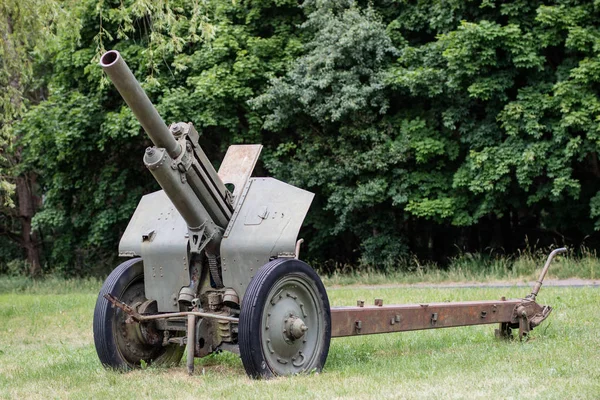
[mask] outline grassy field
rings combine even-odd
[[[150,368],[124,374],[102,369],[96,356],[92,335],[92,314],[100,282],[95,280],[79,281],[50,280],[36,285],[20,284],[14,280],[0,279],[0,398],[31,399],[66,398],[84,399],[93,398],[249,398],[490,398],[598,398],[600,394],[600,326],[599,317],[600,288],[543,288],[538,298],[541,303],[552,305],[555,309],[547,321],[533,332],[529,342],[495,340],[493,325],[337,339],[333,340],[327,364],[321,374],[280,378],[268,381],[254,381],[247,378],[238,357],[227,352],[197,360],[196,375],[187,376],[184,365],[170,369]],[[375,297],[383,298],[386,304],[487,299],[525,296],[524,288],[501,289],[485,288],[467,289],[417,288],[375,289],[336,287],[328,292],[333,305],[352,305],[360,298],[370,302]]]

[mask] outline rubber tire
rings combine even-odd
[[[134,363],[128,362],[121,354],[116,343],[113,330],[113,324],[118,312],[123,312],[115,307],[104,298],[104,294],[111,294],[120,300],[130,286],[143,280],[144,269],[141,257],[125,261],[113,270],[104,283],[99,293],[94,312],[93,323],[94,342],[97,354],[102,364],[107,368],[122,370],[129,370],[140,366],[142,362]],[[154,360],[149,359],[143,360],[146,364],[161,365],[176,365],[180,361],[184,351],[185,347],[174,344],[165,347],[163,352]]]
[[[319,373],[325,364],[328,354],[331,337],[331,314],[329,302],[325,288],[317,273],[308,265],[301,260],[287,258],[273,260],[261,267],[250,283],[243,297],[238,327],[239,331],[238,341],[241,359],[248,376],[255,379],[268,379],[276,376],[268,366],[263,353],[261,342],[261,328],[262,314],[268,299],[269,292],[279,279],[290,273],[297,273],[304,274],[315,283],[318,293],[321,297],[323,308],[325,327],[324,341],[322,351],[317,363],[308,372],[315,370]]]

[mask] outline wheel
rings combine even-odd
[[[239,322],[239,334],[238,339],[241,358],[247,374],[254,378],[267,378],[321,370],[327,358],[331,337],[331,318],[329,302],[325,289],[319,277],[311,267],[299,260],[287,258],[272,261],[262,267],[251,281],[243,298]]]
[[[156,302],[148,302],[145,296],[144,284],[143,265],[141,258],[135,258],[122,263],[109,275],[100,291],[95,307],[93,324],[94,342],[99,359],[105,367],[126,370],[140,366],[142,363],[158,365],[171,365],[176,364],[180,361],[185,347],[175,344],[162,346],[162,334],[155,327],[154,322],[126,324],[127,316],[120,308],[114,307],[103,296],[109,293],[128,305],[141,304],[145,313],[157,312]]]

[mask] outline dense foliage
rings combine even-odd
[[[317,193],[302,236],[308,240],[308,257],[320,264],[329,261],[387,266],[410,254],[441,261],[458,251],[479,251],[491,248],[513,253],[529,242],[597,245],[593,233],[600,228],[600,124],[600,4],[593,1],[401,1],[306,0],[299,6],[297,0],[127,1],[79,1],[54,1],[69,17],[68,30],[51,17],[45,40],[27,44],[37,85],[23,90],[42,90],[48,94],[28,104],[21,116],[3,119],[3,154],[20,150],[17,168],[0,163],[0,195],[6,208],[15,202],[10,177],[35,173],[43,205],[33,218],[33,229],[40,233],[45,268],[80,274],[105,270],[114,260],[116,244],[141,195],[158,188],[141,163],[143,148],[149,144],[139,125],[96,65],[102,49],[119,49],[166,121],[191,120],[202,133],[202,146],[217,164],[230,143],[264,143],[261,171]],[[12,234],[20,226],[3,217],[1,231]],[[15,254],[5,241],[0,247],[5,262]],[[5,72],[10,60],[4,52],[0,56]]]

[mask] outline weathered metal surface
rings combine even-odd
[[[220,178],[217,172],[199,144],[199,135],[194,127],[192,123],[179,123],[183,128],[183,136],[187,137],[189,143],[192,147],[195,160],[192,165],[196,170],[194,174],[205,179],[205,186],[212,192],[210,196],[200,196],[202,201],[206,197],[214,198],[219,203],[219,207],[226,217],[227,223],[221,224],[219,217],[214,217],[215,221],[224,227],[227,225],[234,207],[232,205],[230,201],[231,194],[226,188],[224,183]],[[205,206],[210,211],[214,208],[209,205]],[[188,177],[194,175],[187,173]]]
[[[239,347],[237,344],[225,343],[221,343],[221,344],[219,347],[220,350],[228,351],[238,355],[239,357],[240,353]]]
[[[532,293],[523,299],[514,299],[508,300],[504,297],[499,301],[477,301],[446,303],[431,303],[383,306],[383,299],[375,299],[374,306],[365,306],[363,300],[358,300],[356,307],[335,307],[331,309],[332,337],[337,337],[442,328],[499,323],[500,327],[496,331],[496,336],[505,338],[510,336],[513,328],[519,328],[519,337],[522,339],[528,335],[529,331],[543,322],[552,311],[552,307],[539,305],[534,300],[541,286],[549,266],[555,255],[567,250],[562,248],[553,251],[549,256],[537,282],[534,286]]]
[[[210,193],[201,177],[192,177],[184,174],[178,169],[172,166],[178,163],[170,157],[164,149],[158,148],[148,148],[144,157],[144,163],[165,192],[186,222],[191,231],[199,231],[203,230],[207,236],[212,237],[218,235],[223,230],[214,221],[211,214],[204,205],[209,203],[200,201],[198,192],[209,198]],[[217,208],[213,213],[218,213],[219,209],[212,200],[213,207]]]
[[[145,343],[152,345],[158,345],[162,343],[163,339],[163,335],[157,328],[156,324],[152,322],[140,324],[140,330]],[[147,300],[137,307],[139,314],[153,314],[157,313],[157,305],[155,300]]]
[[[495,335],[498,339],[502,339],[507,340],[512,338],[512,331],[513,325],[509,322],[502,322],[499,324],[499,328],[495,330]]]
[[[159,312],[179,311],[179,294],[182,288],[190,285],[190,279],[188,247],[188,240],[180,235],[181,228],[177,225],[181,222],[168,213],[161,215],[154,215],[154,219],[160,219],[152,239],[142,241],[141,248],[141,254],[144,266],[144,285],[147,298],[156,300]],[[174,236],[176,232],[180,233]]]
[[[238,323],[240,319],[220,314],[193,311],[155,314],[147,315],[143,315],[139,313],[133,308],[127,304],[124,303],[110,294],[107,294],[103,296],[115,306],[119,308],[129,315],[131,319],[129,322],[140,322],[163,319],[174,318],[180,318],[192,315],[202,318],[209,318]]]
[[[181,288],[190,284],[189,260],[188,255],[188,229],[186,223],[165,193],[161,190],[142,197],[121,239],[119,246],[119,256],[142,256],[144,268],[144,285],[147,298],[157,300],[158,312],[179,311],[177,300]]]
[[[297,240],[295,250],[295,258],[298,259],[299,259],[300,255],[300,251],[302,243],[304,243],[304,239],[302,238],[301,238]]]
[[[186,223],[167,196],[164,191],[160,190],[143,196],[130,220],[126,229],[120,240],[119,247],[119,256],[124,257],[128,257],[141,256],[141,247],[143,241],[152,241],[157,231],[157,227],[168,221],[167,228],[175,241],[177,239],[186,244],[188,231]]]
[[[502,301],[473,301],[469,302],[414,304],[381,306],[337,307],[331,308],[332,332],[332,337],[336,337],[430,329],[508,322],[513,321],[515,308],[523,302],[519,299]]]
[[[565,248],[559,248],[554,250],[550,253],[544,266],[539,276],[539,277],[534,286],[531,293],[528,297],[534,300],[539,292],[546,274],[553,259],[557,254],[563,253],[568,250]]]
[[[223,229],[227,226],[233,210],[230,201],[230,194],[198,142],[199,136],[192,123],[179,123],[172,126],[181,128],[177,139],[186,150],[178,159],[174,159],[171,167],[180,173],[180,180],[184,183],[187,181],[196,195],[196,202],[200,202],[206,210],[214,222]]]
[[[527,336],[532,329],[540,324],[544,320],[545,320],[552,310],[552,308],[548,306],[541,306],[530,298],[525,298],[514,310],[512,322],[514,323],[518,323],[519,331],[519,338],[522,339]]]
[[[229,147],[218,171],[218,175],[225,185],[233,185],[233,189],[232,193],[233,199],[233,209],[237,206],[240,196],[252,173],[263,147],[262,145],[233,145]]]
[[[186,362],[187,370],[189,375],[193,375],[194,369],[195,345],[195,340],[194,340],[196,336],[195,332],[196,324],[196,316],[193,314],[188,314],[187,319],[187,358]]]
[[[123,255],[141,255],[144,260],[146,293],[149,299],[156,300],[159,313],[179,310],[181,298],[187,302],[194,295],[190,267],[197,254],[205,254],[212,280],[217,288],[227,286],[235,292],[240,302],[247,286],[259,268],[273,258],[297,256],[296,243],[297,236],[314,194],[270,178],[250,178],[262,149],[262,145],[240,145],[230,147],[218,174],[197,142],[199,135],[191,123],[176,122],[168,128],[117,51],[109,51],[101,57],[101,66],[132,110],[156,146],[146,150],[144,162],[164,191],[142,201],[123,240]],[[226,189],[225,182],[234,185],[232,194]],[[182,228],[182,218],[187,226],[187,233]]]
[[[241,301],[248,285],[255,273],[272,258],[287,255],[294,257],[296,241],[299,231],[313,198],[314,194],[272,178],[251,178],[240,198],[240,202],[224,235],[221,245],[221,256],[223,283],[227,287],[235,289]]]

